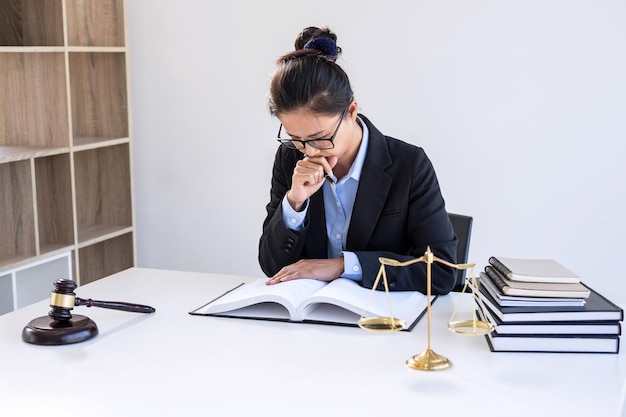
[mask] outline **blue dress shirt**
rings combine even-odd
[[[346,176],[334,184],[326,180],[322,187],[324,202],[328,243],[328,258],[331,259],[343,256],[344,262],[344,271],[341,277],[352,279],[359,282],[362,277],[362,271],[360,263],[355,253],[344,250],[353,207],[364,162],[369,138],[368,128],[358,117],[357,119],[363,131],[361,144],[356,157]],[[297,212],[289,204],[285,195],[282,201],[282,216],[286,227],[295,230],[301,230],[308,208],[308,201],[306,202],[302,211]]]

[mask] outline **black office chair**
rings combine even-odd
[[[457,264],[468,262],[468,258],[470,241],[473,218],[469,216],[457,214],[448,213],[450,219],[452,223],[454,231],[458,239],[457,250]],[[458,270],[456,282],[453,291],[461,292],[463,288],[466,274],[466,270]]]

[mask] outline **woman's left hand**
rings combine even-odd
[[[302,259],[290,265],[284,267],[276,274],[265,283],[271,285],[286,281],[303,278],[315,279],[325,281],[331,281],[337,278],[343,273],[344,267],[344,263],[343,258],[336,258],[332,259]]]

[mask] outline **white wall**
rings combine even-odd
[[[250,275],[261,275],[257,262],[257,245],[269,195],[270,175],[278,123],[268,115],[266,101],[269,76],[276,58],[291,49],[296,34],[306,25],[328,26],[337,33],[344,53],[340,62],[349,74],[361,109],[383,132],[423,147],[435,165],[449,211],[473,215],[475,221],[469,258],[482,268],[490,255],[555,258],[581,275],[584,281],[617,301],[626,302],[626,274],[620,266],[626,249],[626,163],[626,2],[622,0],[462,0],[350,1],[232,0],[219,2],[202,0],[128,0],[138,254],[139,266]]]

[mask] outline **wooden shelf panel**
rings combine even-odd
[[[63,53],[5,53],[0,60],[0,89],[4,97],[0,101],[0,145],[9,146],[52,147],[69,147],[69,132],[65,60]]]
[[[78,227],[78,244],[79,248],[95,244],[133,231],[132,226],[119,226],[103,224],[87,224],[89,225],[80,224]]]
[[[99,148],[102,147],[113,146],[115,145],[129,143],[130,141],[129,137],[121,138],[95,137],[76,137],[76,135],[73,139],[74,151],[80,151]]]
[[[124,46],[125,33],[124,28],[124,5],[122,0],[66,0],[67,14],[68,40],[68,44],[72,46]]]
[[[37,204],[39,240],[40,247],[47,245],[70,245],[74,243],[73,211],[70,158],[69,153],[35,159],[35,171]]]
[[[125,53],[69,53],[70,84],[72,108],[72,124],[74,136],[83,137],[111,137],[120,138],[129,136]]]
[[[133,236],[131,232],[117,237],[104,241],[79,249],[79,257],[80,286],[88,283],[131,267],[134,265]]]
[[[7,259],[11,261],[13,257],[36,256],[36,243],[34,209],[32,187],[31,165],[30,161],[18,161],[4,164],[0,164],[0,214],[0,259],[6,259],[0,263],[5,263]]]
[[[53,256],[54,254],[71,251],[74,249],[74,245],[54,244],[41,244],[40,247],[40,252],[42,256]]]
[[[131,181],[129,144],[123,144],[114,146],[83,151],[74,153],[75,186],[76,202],[76,215],[78,225],[86,225],[101,224],[127,227],[132,225]]]
[[[32,255],[12,255],[14,256],[0,254],[0,270],[7,270],[21,265],[32,261]]]
[[[55,46],[51,47],[43,46],[0,46],[0,53],[34,53],[65,53],[66,48],[62,46]]]
[[[0,145],[0,163],[17,161],[40,157],[50,156],[69,152],[69,147],[60,147],[56,148],[17,146],[4,146]]]
[[[126,47],[120,46],[121,47],[113,46],[114,47],[108,46],[104,47],[94,46],[70,46],[66,49],[70,52],[76,52],[85,53],[89,52],[98,53],[122,53],[126,52]]]
[[[2,0],[0,4],[0,45],[7,46],[60,46],[64,45],[63,34],[62,0]]]

